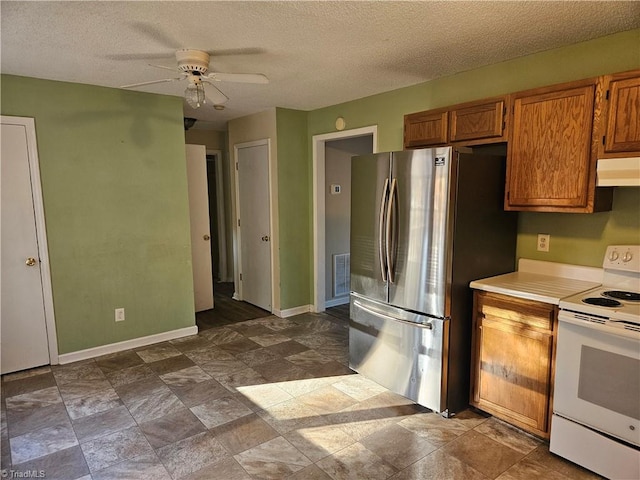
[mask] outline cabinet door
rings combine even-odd
[[[549,438],[553,386],[555,343],[555,333],[557,322],[557,309],[554,305],[487,292],[475,291],[473,317],[471,383],[471,393],[470,404],[529,432],[545,438]]]
[[[551,361],[553,338],[550,333],[544,333],[509,324],[500,319],[487,317],[480,320],[477,327],[478,351],[477,387],[474,392],[474,402],[478,408],[483,409],[507,419],[515,420],[522,426],[542,435],[547,430],[550,396]]]
[[[432,110],[434,111],[420,112],[404,116],[404,149],[447,144],[448,139],[447,137],[448,121],[448,112],[445,110]]]
[[[507,182],[505,208],[509,210],[572,211],[588,211],[592,206],[595,187],[595,159],[592,153],[593,110],[595,91],[595,82],[584,85],[554,90],[549,88],[519,93],[514,95],[507,168]]]
[[[460,142],[474,140],[484,140],[486,144],[492,141],[506,141],[503,135],[506,127],[505,118],[506,111],[504,98],[499,100],[470,104],[466,106],[458,108],[454,108],[450,113],[450,140],[453,142]]]
[[[640,72],[636,72],[636,77],[618,79],[614,75],[609,83],[608,94],[608,106],[606,120],[606,128],[603,141],[604,151],[604,156],[617,156],[607,154],[619,154],[623,153],[629,156],[636,156],[640,154]]]

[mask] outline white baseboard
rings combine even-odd
[[[326,301],[325,304],[325,308],[329,308],[341,305],[348,304],[349,304],[350,300],[350,296],[345,296],[343,297],[336,298]]]
[[[301,314],[310,312],[312,307],[311,305],[305,305],[283,310],[273,310],[273,314],[281,318],[284,318]]]
[[[78,361],[92,358],[152,344],[197,334],[199,329],[195,325],[193,326],[133,339],[73,352],[59,355],[58,360],[59,364],[66,364]]]

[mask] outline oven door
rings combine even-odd
[[[623,331],[621,335],[612,328],[577,318],[572,313],[560,310],[559,318],[553,409],[556,414],[640,447],[640,333]]]

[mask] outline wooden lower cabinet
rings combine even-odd
[[[555,333],[557,329],[557,307],[549,304],[521,299],[504,295],[475,291],[474,297],[471,405],[531,433],[549,439],[552,400],[555,350]]]

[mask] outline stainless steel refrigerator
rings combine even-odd
[[[470,373],[472,293],[468,285],[471,280],[514,271],[517,218],[513,212],[504,212],[505,157],[485,155],[444,147],[438,148],[376,154],[352,157],[351,228],[351,282],[349,344],[349,367],[385,387],[437,412],[450,417],[468,406]]]

